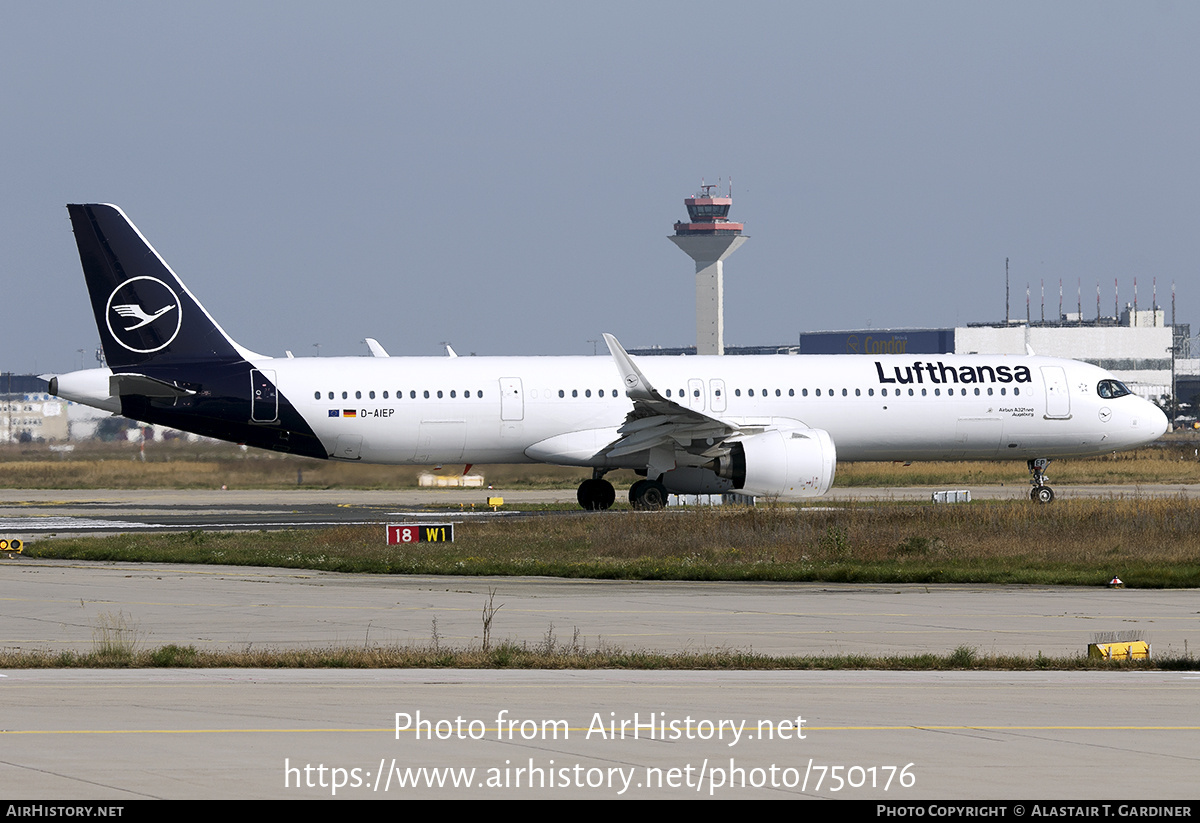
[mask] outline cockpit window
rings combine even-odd
[[[1132,393],[1124,384],[1117,380],[1107,379],[1099,382],[1097,386],[1097,394],[1100,398],[1107,399],[1111,399],[1121,397]]]

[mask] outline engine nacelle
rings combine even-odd
[[[785,499],[818,496],[826,493],[832,484],[836,467],[836,452],[832,439],[826,431],[818,429],[777,429],[750,436],[733,443],[730,454],[717,462],[716,474],[732,482],[733,488],[752,495]]]

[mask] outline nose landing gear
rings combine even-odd
[[[1030,496],[1033,501],[1042,504],[1047,504],[1055,500],[1055,494],[1052,488],[1047,484],[1048,480],[1045,470],[1050,460],[1046,458],[1039,458],[1026,461],[1031,475],[1030,483],[1032,487]]]

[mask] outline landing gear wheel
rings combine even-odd
[[[648,480],[643,480],[634,484],[630,491],[631,501],[636,508],[645,509],[660,509],[666,506],[667,498],[667,491],[664,485],[658,481]]]
[[[649,481],[644,479],[633,482],[629,490],[628,498],[630,505],[637,507],[641,492],[641,488]]]
[[[591,511],[607,510],[615,503],[616,494],[612,484],[605,480],[597,478],[589,478],[581,483],[577,492],[577,501],[583,509]]]
[[[1045,458],[1029,459],[1027,464],[1031,477],[1030,481],[1032,486],[1030,496],[1033,501],[1042,504],[1048,504],[1054,500],[1055,494],[1052,488],[1047,485],[1048,478],[1045,472],[1050,460]]]
[[[1042,504],[1052,503],[1055,498],[1055,494],[1052,488],[1048,486],[1039,486],[1031,490],[1031,499],[1035,502]]]

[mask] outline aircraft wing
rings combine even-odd
[[[611,458],[618,458],[641,452],[668,449],[677,456],[681,450],[697,458],[694,462],[699,465],[728,451],[725,441],[731,437],[750,431],[689,408],[662,396],[652,385],[613,335],[605,333],[603,336],[616,364],[627,395],[633,403],[633,408],[618,431],[619,437],[600,452]]]

